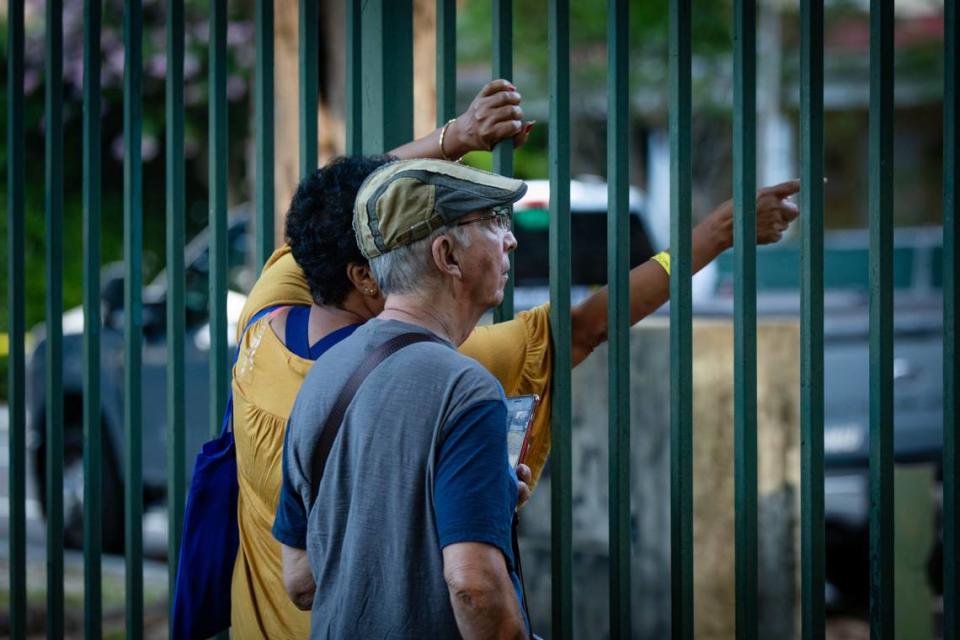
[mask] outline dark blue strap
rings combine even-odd
[[[298,356],[305,359],[310,359],[310,349],[308,333],[309,331],[309,320],[311,308],[306,306],[294,306],[288,310],[285,327],[285,346],[292,352]]]
[[[280,304],[262,309],[255,314],[248,322],[239,338],[233,360],[233,365],[235,366],[241,349],[244,335],[249,328],[261,318],[279,308]],[[228,429],[232,428],[233,405],[232,398],[232,383],[231,383],[225,411],[222,422],[220,435],[223,435]]]

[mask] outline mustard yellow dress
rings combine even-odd
[[[282,450],[287,421],[301,383],[313,362],[299,357],[287,350],[271,329],[268,316],[255,322],[243,335],[238,359],[233,371],[234,427],[239,486],[238,517],[240,542],[232,581],[231,632],[235,638],[301,639],[309,637],[310,613],[298,610],[289,599],[283,584],[280,547],[271,532],[280,491]],[[535,483],[544,466],[550,448],[550,374],[552,370],[548,306],[543,306],[518,314],[513,321],[477,328],[459,350],[479,361],[500,380],[507,395],[538,394],[542,400],[531,430],[526,460],[532,469]],[[238,327],[243,327],[258,310],[277,305],[310,305],[312,301],[304,275],[285,244],[271,256],[245,304]]]

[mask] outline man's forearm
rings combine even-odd
[[[494,547],[483,543],[466,542],[449,545],[443,549],[444,575],[449,591],[451,603],[460,632],[466,640],[510,638],[526,638],[526,631],[518,600],[501,552]]]
[[[284,585],[290,599],[301,610],[311,610],[316,587],[310,567],[308,556],[305,550],[287,546],[281,543],[281,551],[282,569]]]
[[[510,607],[505,597],[513,595],[511,588],[511,593],[480,594],[466,590],[451,591],[451,602],[459,630],[465,640],[480,640],[509,638],[523,639],[528,636],[517,606]]]

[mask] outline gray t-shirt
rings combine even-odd
[[[504,403],[500,384],[476,362],[458,353],[449,343],[424,342],[405,347],[382,362],[367,378],[350,404],[329,456],[314,507],[310,461],[320,430],[345,381],[368,354],[394,336],[411,331],[427,333],[421,328],[401,322],[373,319],[321,356],[305,379],[290,416],[285,456],[284,485],[295,490],[307,512],[307,552],[317,587],[312,609],[311,638],[459,638],[444,576],[441,544],[469,539],[494,544],[503,550],[508,569],[513,573],[513,559],[508,540],[514,502],[501,505],[504,483],[516,483],[506,462],[505,411],[494,411],[497,419],[470,423],[469,430],[487,430],[502,452],[488,445],[495,463],[480,464],[497,490],[483,491],[495,500],[481,535],[439,533],[434,495],[438,456],[449,430],[475,407],[498,407]],[[453,439],[460,441],[460,426]]]

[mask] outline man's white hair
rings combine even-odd
[[[385,294],[408,294],[420,291],[428,291],[438,282],[439,274],[433,261],[432,246],[434,240],[442,234],[452,238],[454,242],[463,247],[470,247],[470,237],[464,228],[456,226],[448,226],[436,230],[427,237],[370,259],[369,263],[380,290]]]

